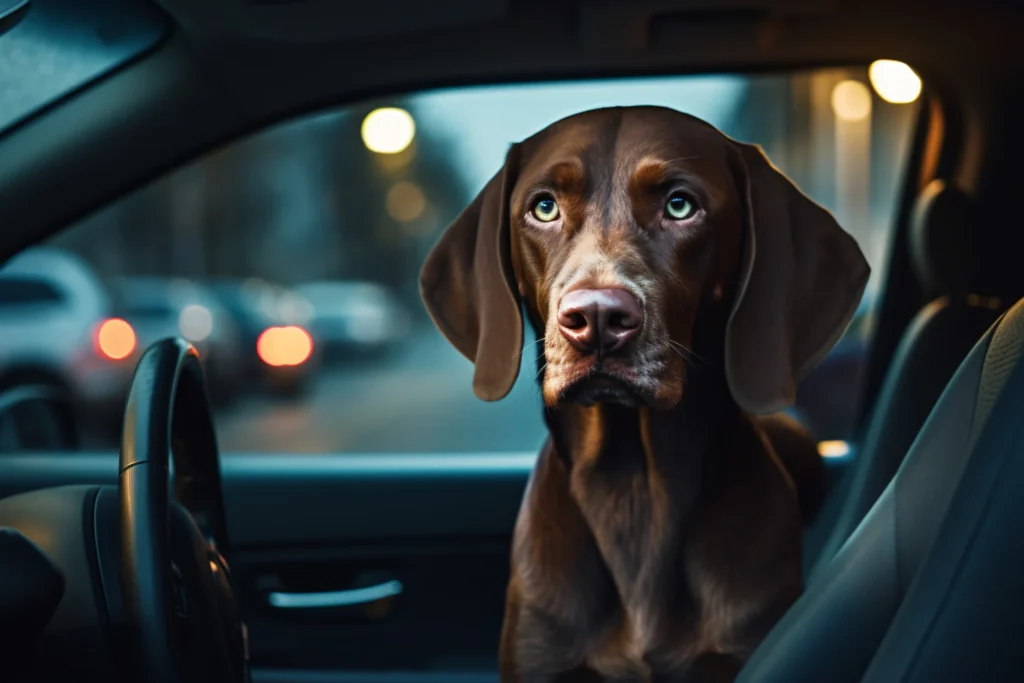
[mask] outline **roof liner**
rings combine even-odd
[[[339,2],[335,0],[157,0],[190,33],[212,39],[229,38],[304,43],[318,43],[387,38],[496,21],[507,14],[509,0],[374,0],[370,2]]]
[[[577,0],[551,0],[545,3],[532,3],[528,0],[376,0],[370,2],[339,2],[335,0],[156,0],[188,33],[210,39],[266,40],[310,44],[387,39],[454,28],[498,23],[518,10],[533,5],[539,20],[546,15],[567,10],[579,15],[582,23],[594,22],[617,26],[623,34],[666,14],[693,15],[709,14],[722,15],[757,14],[776,18],[859,9],[930,11],[937,9],[955,9],[974,12],[1005,7],[999,0]]]

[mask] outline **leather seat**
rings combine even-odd
[[[916,204],[910,227],[910,253],[913,270],[925,294],[935,298],[916,315],[901,339],[867,425],[861,445],[850,468],[828,498],[814,524],[805,532],[804,557],[810,582],[814,580],[861,521],[896,472],[940,394],[973,345],[1006,308],[997,296],[1000,284],[985,275],[978,258],[989,247],[978,244],[972,225],[977,223],[978,208],[968,196],[936,179],[925,188]]]
[[[1024,303],[1023,299],[996,322],[970,352],[943,392],[896,474],[838,553],[824,564],[820,575],[756,650],[737,680],[760,683],[929,682],[972,682],[1024,680],[1024,579],[1024,505],[1021,501],[1024,488],[1024,390]]]

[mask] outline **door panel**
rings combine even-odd
[[[348,549],[238,554],[238,579],[242,589],[254,666],[376,671],[493,671],[504,602],[504,589],[508,573],[508,546],[506,542],[465,539],[450,543],[357,545]],[[379,600],[332,608],[281,608],[268,604],[268,592],[287,588],[288,594],[327,591],[334,593],[367,587],[374,588],[397,584],[402,592]]]
[[[252,654],[255,666],[320,670],[494,672],[507,577],[510,534],[534,455],[467,455],[226,456],[223,464],[237,585],[250,630]]]

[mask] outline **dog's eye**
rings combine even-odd
[[[685,220],[692,217],[696,213],[697,209],[695,202],[688,196],[680,192],[676,192],[671,195],[666,203],[665,210],[665,216],[672,220]]]
[[[554,199],[548,197],[537,200],[531,210],[532,215],[538,220],[542,222],[551,222],[556,220],[560,216],[558,206]]]

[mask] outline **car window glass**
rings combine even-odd
[[[144,346],[161,335],[180,334],[197,344],[217,405],[220,444],[225,450],[259,452],[479,452],[536,450],[545,434],[533,355],[525,353],[518,384],[503,402],[483,403],[472,392],[472,367],[433,327],[420,302],[417,275],[424,258],[443,230],[500,167],[510,145],[568,114],[608,105],[649,104],[669,106],[705,119],[734,138],[762,145],[771,160],[805,192],[831,210],[860,244],[874,271],[849,332],[800,388],[797,411],[822,439],[842,440],[850,435],[873,323],[872,313],[885,275],[896,205],[917,107],[917,91],[896,105],[873,92],[866,69],[829,69],[779,74],[687,76],[456,88],[362,102],[283,123],[219,149],[74,225],[52,243],[79,256],[103,277],[143,277],[156,291],[186,279],[209,298],[187,303],[160,325],[145,327],[127,311],[124,324],[138,337],[131,353],[115,363],[130,365]]]

